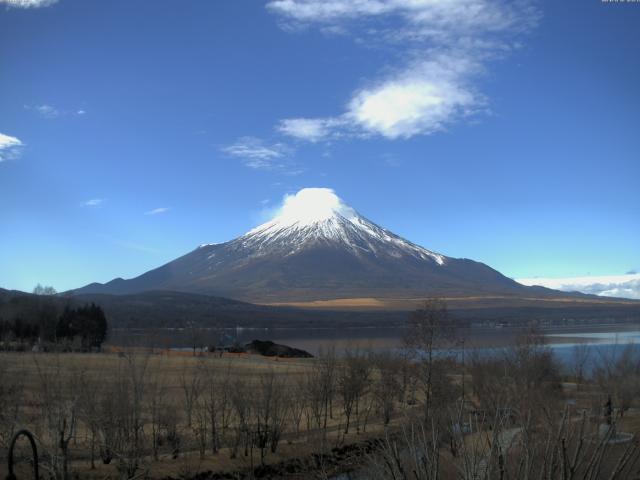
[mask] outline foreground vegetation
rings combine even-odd
[[[131,349],[109,353],[0,353],[0,441],[5,448],[15,430],[25,426],[36,434],[41,454],[41,477],[63,479],[79,476],[96,478],[191,477],[200,471],[235,472],[224,478],[272,477],[323,478],[348,468],[365,478],[396,479],[609,479],[638,478],[640,452],[633,434],[639,431],[640,420],[635,409],[640,392],[640,362],[635,349],[629,347],[610,357],[598,356],[593,367],[587,369],[588,348],[576,348],[572,378],[563,377],[552,355],[534,332],[523,336],[514,346],[491,355],[459,355],[461,344],[441,302],[433,300],[411,317],[406,348],[396,354],[351,350],[339,359],[330,349],[314,359],[284,360],[242,355],[185,355]],[[335,460],[348,445],[356,445],[348,459]],[[21,442],[18,458],[29,457]]]

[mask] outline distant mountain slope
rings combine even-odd
[[[143,293],[126,295],[92,294],[43,297],[56,306],[59,314],[67,304],[78,305],[93,302],[101,306],[107,315],[110,328],[177,328],[193,325],[204,327],[245,327],[262,328],[285,327],[305,328],[352,327],[367,325],[403,326],[409,311],[420,307],[419,301],[399,301],[395,299],[375,309],[365,308],[319,309],[283,307],[258,305],[217,297],[182,292],[162,291],[151,291]],[[605,320],[637,323],[640,319],[640,301],[610,299],[583,296],[578,298],[529,299],[514,297],[493,297],[467,298],[447,301],[451,317],[462,323],[485,321],[503,321],[517,324],[537,319],[562,322],[568,319],[601,322]],[[29,322],[41,306],[43,298],[24,292],[4,290],[0,288],[0,318],[6,321],[18,316]]]
[[[545,289],[525,287],[484,264],[472,260],[447,257],[412,243],[366,219],[344,203],[330,189],[303,189],[288,200],[279,216],[236,239],[220,244],[205,245],[169,263],[129,280],[119,278],[104,284],[94,283],[72,292],[76,294],[90,293],[129,294],[152,290],[170,290],[229,297],[257,303],[322,300],[361,297],[388,298],[410,298],[430,296],[445,296],[449,297],[485,295],[554,297],[568,295]]]
[[[210,327],[234,327],[238,325],[246,327],[257,327],[294,326],[299,327],[337,325],[349,324],[354,325],[389,320],[403,323],[408,312],[404,311],[391,312],[337,311],[328,311],[258,305],[217,297],[183,292],[163,291],[149,291],[144,293],[119,295],[101,294],[84,294],[71,297],[74,302],[83,303],[93,302],[103,307],[113,327],[119,328],[126,327],[142,328],[159,327],[175,328],[193,324]]]

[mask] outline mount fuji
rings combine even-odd
[[[365,298],[419,298],[427,296],[466,297],[527,297],[554,297],[557,292],[537,287],[525,287],[486,265],[472,260],[448,257],[417,245],[375,224],[344,203],[330,188],[306,188],[286,198],[284,204],[276,217],[233,240],[223,243],[202,245],[193,251],[162,266],[129,280],[118,278],[104,284],[94,283],[71,292],[75,294],[99,293],[112,294],[130,294],[153,290],[167,290],[221,296],[257,303],[287,303]]]

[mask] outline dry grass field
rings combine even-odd
[[[115,349],[101,353],[0,353],[0,441],[2,445],[2,475],[6,475],[6,447],[13,432],[26,427],[37,436],[42,478],[194,478],[200,472],[211,472],[207,478],[330,478],[333,474],[353,470],[367,473],[362,478],[401,478],[402,465],[415,464],[417,480],[432,478],[470,478],[491,471],[487,478],[500,478],[500,468],[512,478],[521,478],[525,464],[535,471],[543,465],[551,471],[545,478],[562,478],[552,473],[569,467],[559,455],[565,447],[579,461],[574,470],[588,476],[589,465],[597,465],[604,473],[584,478],[635,479],[640,471],[640,452],[634,439],[640,431],[638,356],[631,351],[585,380],[578,371],[573,378],[561,378],[547,349],[533,337],[519,340],[503,357],[469,359],[464,368],[455,361],[427,356],[392,355],[353,350],[339,359],[330,350],[312,359],[270,358],[245,354],[201,354],[139,349]],[[445,338],[425,329],[413,332],[423,352],[441,345]],[[24,439],[17,450],[19,478],[30,478]],[[602,432],[609,418],[618,425],[614,433]],[[613,443],[620,431],[628,434],[625,443]],[[612,400],[609,417],[604,406],[609,396]]]
[[[70,436],[67,457],[69,472],[90,478],[123,477],[121,457],[139,456],[137,470],[151,477],[185,477],[201,471],[240,471],[254,468],[262,463],[272,464],[317,453],[382,434],[384,426],[371,394],[362,393],[360,411],[351,413],[349,433],[345,433],[346,418],[336,392],[333,399],[325,399],[326,393],[317,389],[316,398],[306,390],[311,382],[322,381],[318,376],[318,360],[273,358],[245,354],[201,355],[179,352],[132,350],[96,354],[0,353],[3,384],[8,387],[2,394],[5,411],[16,411],[15,421],[3,418],[2,475],[6,474],[6,446],[11,431],[26,427],[37,436],[42,464],[51,463],[48,456],[60,456],[60,438]],[[269,435],[272,429],[280,429],[277,448],[272,448],[270,439],[262,441],[264,453],[260,452],[261,438],[249,440],[243,437]],[[115,444],[109,465],[102,462],[100,447],[109,436]],[[133,432],[110,433],[112,420],[135,424],[129,426]],[[140,452],[132,452],[130,442],[138,427]],[[217,446],[213,452],[211,433],[213,421],[218,423]],[[94,444],[94,462],[90,461],[92,440]],[[157,456],[152,453],[154,438],[157,443]],[[276,417],[275,425],[269,425],[269,415]],[[112,403],[122,402],[123,412]],[[330,367],[337,376],[336,363]],[[244,432],[238,428],[238,422],[243,423]],[[393,418],[400,416],[400,411],[394,411]],[[136,389],[140,389],[140,398],[136,399]],[[314,407],[306,402],[321,402]],[[132,418],[138,410],[140,419]]]

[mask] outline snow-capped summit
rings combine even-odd
[[[351,250],[355,255],[371,254],[376,255],[390,255],[396,257],[411,256],[423,259],[430,259],[440,265],[444,265],[446,257],[409,242],[366,219],[340,199],[331,188],[305,188],[295,194],[286,197],[278,214],[272,220],[253,229],[238,239],[244,246],[255,249],[255,255],[274,249],[282,250],[284,255],[292,255],[313,243],[337,246]]]
[[[503,295],[516,295],[528,292],[527,288],[483,264],[471,260],[448,257],[419,246],[373,223],[344,202],[330,188],[306,188],[285,198],[281,207],[273,219],[228,242],[202,245],[195,250],[169,263],[130,280],[118,279],[105,284],[90,284],[75,293],[135,293],[147,290],[172,290],[216,295],[254,302],[280,302],[369,297],[380,298],[418,298],[426,296]]]

